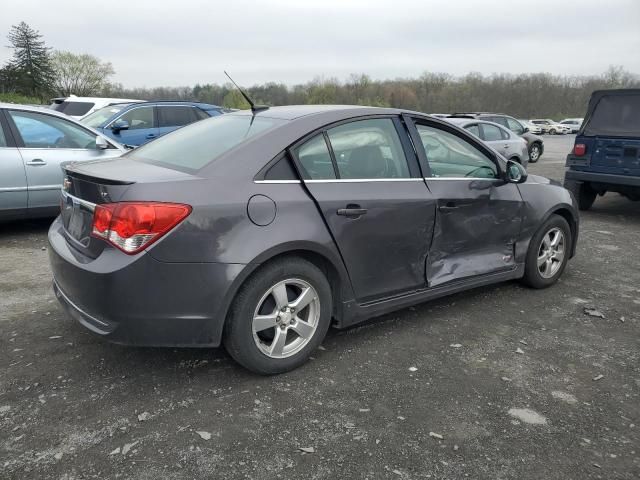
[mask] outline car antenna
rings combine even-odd
[[[230,76],[225,70],[224,72],[225,74],[233,84],[237,88],[241,94],[250,105],[252,113],[254,114],[260,111],[268,110],[270,106],[262,105],[256,105],[246,92],[241,88],[238,85]]]

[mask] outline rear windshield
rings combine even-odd
[[[123,109],[126,105],[114,105],[112,106],[108,106],[97,110],[82,119],[81,118],[81,123],[93,128],[99,128],[108,120]]]
[[[588,136],[599,135],[605,135],[631,137],[640,137],[640,95],[623,95],[603,96],[595,107],[588,120],[584,128],[583,134]]]
[[[135,160],[145,161],[171,167],[180,170],[195,171],[214,161],[228,151],[245,141],[269,129],[286,122],[285,120],[245,115],[221,115],[186,126],[146,144],[131,152],[130,156]]]
[[[71,116],[83,116],[93,108],[95,104],[91,102],[81,102],[65,101],[61,103],[54,106],[54,110],[56,110]]]

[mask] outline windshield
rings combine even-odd
[[[104,123],[128,105],[112,105],[114,106],[109,106],[99,109],[87,116],[81,119],[81,123],[90,127],[95,128],[101,127]]]
[[[142,161],[159,164],[180,170],[195,171],[214,161],[228,151],[255,136],[285,122],[285,120],[247,115],[222,115],[200,121],[179,129],[154,141],[148,143],[131,152],[132,159]]]
[[[90,102],[62,101],[64,102],[57,104],[56,103],[53,107],[54,110],[64,113],[71,116],[81,116],[89,112],[93,108],[95,104]]]

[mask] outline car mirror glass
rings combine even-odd
[[[511,160],[508,160],[506,167],[506,180],[510,183],[522,183],[526,181],[527,177],[527,173],[525,169],[521,164]]]
[[[95,142],[96,148],[101,150],[108,149],[109,145],[107,141],[101,136],[96,136]]]

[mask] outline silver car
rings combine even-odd
[[[53,216],[59,211],[60,191],[62,180],[61,163],[66,162],[118,157],[127,151],[124,146],[64,115],[49,109],[22,105],[0,103],[0,221],[14,219]]]
[[[529,155],[527,143],[523,138],[510,130],[496,123],[470,118],[456,118],[453,117],[444,119],[468,131],[478,137],[508,160],[513,160],[526,167],[529,161]]]

